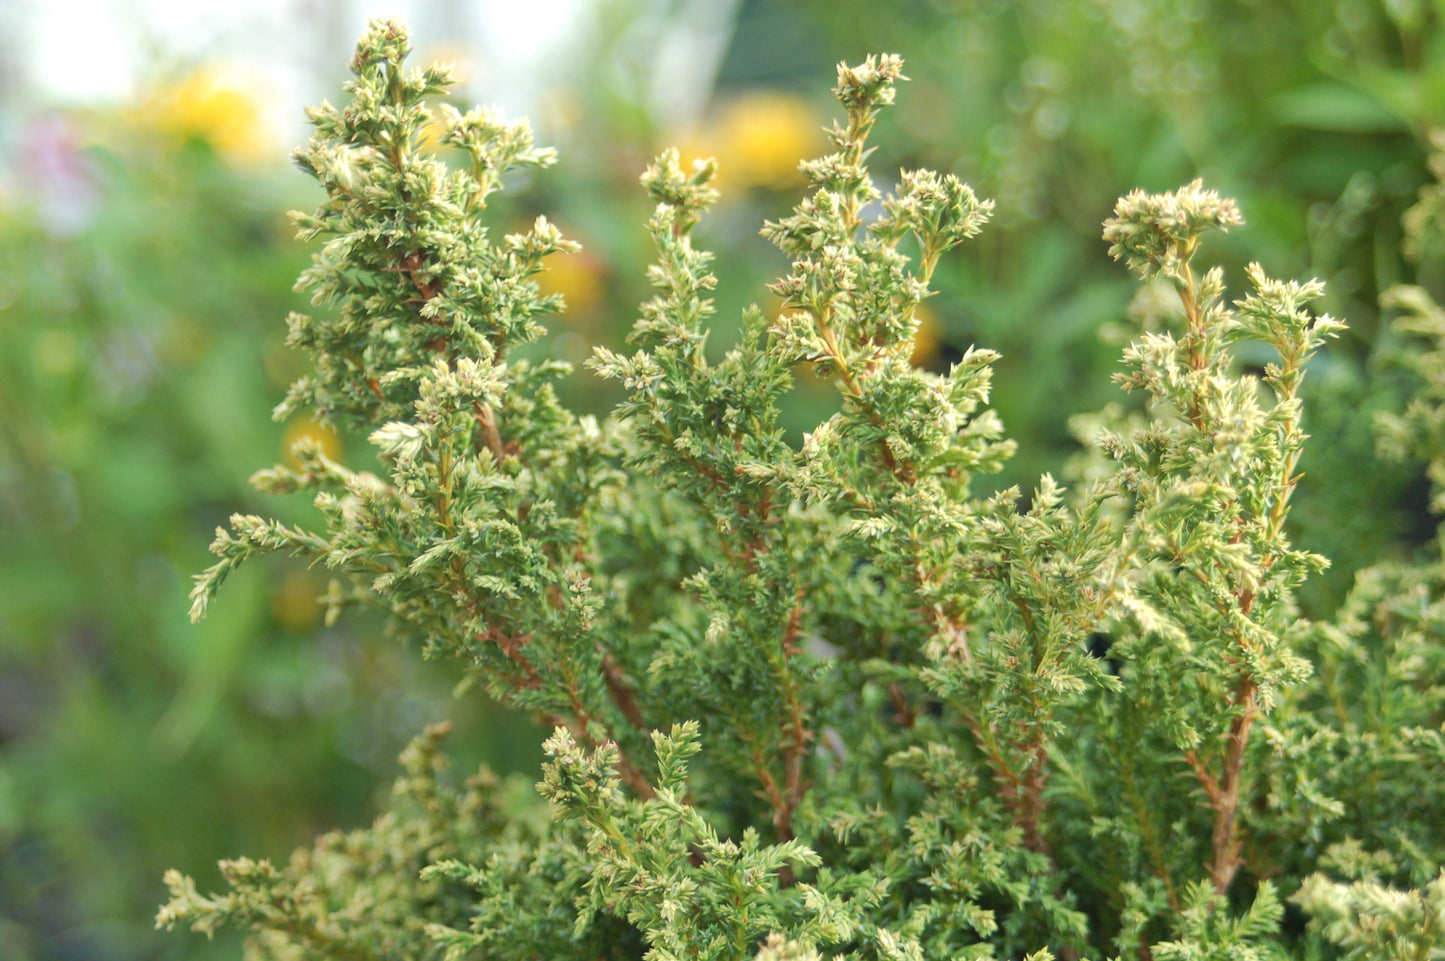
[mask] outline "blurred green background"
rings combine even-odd
[[[304,307],[289,288],[309,253],[291,241],[284,211],[318,200],[266,129],[258,96],[197,61],[161,73],[125,103],[65,108],[13,100],[0,117],[0,801],[0,959],[239,958],[237,941],[151,932],[162,870],[173,865],[213,883],[215,859],[243,854],[281,859],[321,830],[365,824],[402,744],[428,721],[454,717],[453,750],[503,770],[535,770],[537,739],[526,724],[450,694],[449,672],[389,643],[376,623],[320,624],[321,574],[280,560],[238,574],[202,626],[185,619],[189,575],[206,565],[210,532],[234,510],[304,516],[306,504],[263,502],[244,483],[308,432],[349,456],[366,457],[364,440],[336,436],[305,419],[274,425],[268,413],[301,366],[282,344],[286,311]],[[1356,568],[1423,543],[1432,533],[1422,472],[1376,461],[1369,411],[1399,406],[1406,387],[1381,359],[1392,348],[1376,302],[1380,290],[1405,280],[1441,289],[1440,264],[1406,265],[1399,252],[1399,216],[1424,181],[1427,132],[1445,122],[1445,3],[1423,0],[813,0],[709,2],[582,2],[570,55],[543,64],[528,91],[540,139],[562,152],[556,169],[519,184],[497,213],[504,228],[544,211],[586,247],[545,275],[570,304],[545,346],[569,361],[622,339],[646,290],[645,202],[635,178],[661,146],[720,156],[725,199],[699,234],[719,255],[719,351],[746,302],[777,308],[762,284],[785,269],[781,256],[756,236],[763,217],[781,217],[800,194],[796,160],[823,152],[834,64],[880,50],[902,53],[911,79],[875,135],[874,171],[884,189],[902,166],[952,170],[998,201],[997,222],[941,267],[914,359],[940,368],[971,343],[1002,350],[994,399],[1021,451],[1001,483],[1032,487],[1041,471],[1061,472],[1076,449],[1068,418],[1123,399],[1109,381],[1134,284],[1106,256],[1098,225],[1127,189],[1170,190],[1198,176],[1240,202],[1248,222],[1208,251],[1237,283],[1249,259],[1278,276],[1319,276],[1330,285],[1325,309],[1348,319],[1352,330],[1315,365],[1295,536],[1337,563],[1303,595],[1308,615],[1328,618]],[[420,57],[468,58],[447,20],[467,4],[447,3],[415,35]],[[799,433],[834,408],[830,392],[801,371],[791,413]],[[602,383],[580,370],[570,400],[600,411],[614,398]],[[475,85],[465,95],[489,103],[498,92]],[[344,55],[331,67],[336,100]]]

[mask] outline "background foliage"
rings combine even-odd
[[[267,427],[266,412],[298,371],[281,345],[290,283],[306,260],[281,212],[314,204],[298,176],[260,162],[244,124],[246,91],[219,91],[200,78],[123,113],[35,115],[18,129],[0,217],[0,840],[0,940],[22,959],[235,956],[235,943],[156,937],[149,930],[162,868],[182,865],[208,887],[214,860],[246,851],[279,859],[323,829],[369,821],[373,786],[406,740],[430,720],[455,718],[450,750],[535,775],[534,736],[510,737],[448,696],[448,683],[356,622],[347,630],[323,627],[311,599],[323,583],[299,565],[244,571],[228,589],[226,614],[194,629],[184,618],[187,574],[204,566],[202,546],[223,516],[252,504],[242,479],[311,431],[326,445],[344,442],[301,420]],[[617,343],[646,293],[648,203],[635,178],[660,144],[721,156],[725,199],[699,240],[718,251],[724,294],[717,316],[731,318],[783,261],[754,231],[797,199],[796,158],[818,153],[831,64],[880,49],[902,52],[914,81],[880,126],[874,171],[924,165],[956,173],[998,201],[997,224],[939,270],[919,362],[940,365],[974,342],[1001,350],[995,397],[1011,436],[1028,441],[999,483],[1031,483],[1074,453],[1068,416],[1103,406],[1118,347],[1109,337],[1133,290],[1097,242],[1097,225],[1126,188],[1168,189],[1199,175],[1243,205],[1250,223],[1214,248],[1236,275],[1245,250],[1278,275],[1317,275],[1329,284],[1324,309],[1350,319],[1350,332],[1311,373],[1306,476],[1297,498],[1295,541],[1337,561],[1302,600],[1315,617],[1333,613],[1357,568],[1430,539],[1424,472],[1417,462],[1379,463],[1369,411],[1401,409],[1410,380],[1387,360],[1395,347],[1377,296],[1403,279],[1438,288],[1442,258],[1402,259],[1399,218],[1426,179],[1426,136],[1445,115],[1445,39],[1439,8],[1422,1],[1067,0],[744,3],[711,105],[694,126],[681,130],[649,115],[637,95],[640,67],[629,46],[648,10],[607,4],[571,108],[538,134],[564,158],[509,214],[521,225],[543,208],[586,248],[543,278],[570,306],[545,348],[575,361],[596,344]],[[796,424],[814,421],[830,394],[805,382],[787,400]],[[600,407],[617,397],[598,379],[576,400]]]

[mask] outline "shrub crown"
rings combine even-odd
[[[832,153],[800,165],[812,187],[791,214],[762,228],[792,264],[771,288],[784,302],[776,317],[748,309],[739,342],[718,359],[704,351],[716,277],[692,233],[715,199],[715,165],[664,153],[641,179],[654,200],[652,285],[626,353],[598,348],[587,366],[626,388],[627,399],[604,421],[565,409],[553,388],[569,366],[516,357],[561,303],[537,289],[547,258],[578,249],[545,220],[501,237],[490,227],[488,201],[510,170],[551,164],[525,123],[429,103],[452,83],[447,69],[407,70],[405,29],[376,21],[358,46],[347,105],[311,111],[317,134],[296,160],[327,192],[315,214],[294,216],[302,238],[325,241],[299,282],[325,313],[291,316],[289,341],[315,361],[279,407],[368,433],[385,471],[354,471],[303,442],[299,465],[258,472],[259,490],[312,495],[321,520],[314,529],[236,515],[192,595],[198,619],[229,572],[258,553],[289,551],[332,569],[328,619],[357,604],[382,609],[398,637],[459,663],[468,683],[554,727],[539,792],[552,818],[514,815],[516,795],[484,772],[458,785],[445,778],[439,726],[408,748],[390,809],[370,829],[326,836],[283,868],[245,859],[222,863],[231,892],[207,897],[176,871],[159,923],[251,928],[256,958],[874,958],[1435,958],[1445,907],[1438,777],[1443,767],[1437,567],[1429,565],[1369,572],[1337,625],[1302,621],[1292,594],[1326,560],[1292,546],[1287,523],[1303,443],[1301,386],[1310,357],[1344,325],[1309,309],[1323,287],[1275,280],[1251,265],[1248,293],[1230,301],[1222,270],[1200,264],[1205,236],[1244,223],[1237,207],[1196,181],[1169,195],[1128,194],[1103,227],[1111,255],[1174,301],[1125,348],[1116,382],[1139,402],[1086,419],[1089,450],[1070,489],[1045,475],[1030,494],[975,490],[1015,447],[988,406],[994,352],[972,348],[944,375],[911,366],[912,338],[939,259],[986,227],[993,206],[952,175],[907,170],[884,198],[866,166],[869,133],[903,77],[895,55],[839,67]],[[839,412],[790,446],[778,412],[800,364],[837,385]],[[1387,426],[1398,447],[1438,452],[1440,397],[1430,394]],[[1396,294],[1438,352],[1441,312],[1419,291]],[[1244,341],[1274,351],[1261,376],[1238,372]],[[438,126],[453,163],[424,144]]]

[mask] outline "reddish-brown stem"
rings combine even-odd
[[[482,432],[482,437],[486,447],[490,452],[496,464],[500,466],[508,452],[501,439],[494,411],[490,406],[482,404],[478,401],[474,401],[474,416]]]
[[[648,729],[633,691],[625,682],[622,671],[610,654],[604,653],[602,657],[602,670],[605,684],[614,703],[627,721],[640,732],[647,733]]]
[[[1227,735],[1221,775],[1218,784],[1218,802],[1215,808],[1215,820],[1212,838],[1212,860],[1209,870],[1217,891],[1223,893],[1232,881],[1242,863],[1237,825],[1237,815],[1243,775],[1245,749],[1256,714],[1256,695],[1258,688],[1253,679],[1247,677],[1241,681],[1234,700],[1239,711]]]
[[[583,704],[576,678],[569,673],[566,679],[566,688],[574,720],[568,727],[595,748],[600,747],[602,743],[592,736],[590,729],[593,717]],[[633,791],[639,798],[646,800],[655,797],[655,791],[640,770],[630,761],[620,745],[612,741],[618,757],[617,768],[619,776]]]
[[[604,682],[614,702],[626,719],[638,729],[646,733],[647,728],[632,693],[623,682],[620,669],[604,652],[603,663]],[[569,661],[563,657],[559,662],[563,670],[569,702],[575,722],[570,727],[595,747],[601,745],[589,732],[594,717],[583,703],[580,686]],[[617,769],[620,776],[639,798],[648,799],[655,796],[655,791],[641,771],[631,762],[621,744],[611,738],[618,755]],[[561,591],[549,592],[549,600],[560,611],[566,603]]]
[[[489,625],[485,630],[476,634],[478,640],[493,644],[520,670],[525,679],[518,686],[528,689],[536,690],[542,686],[542,679],[535,666],[521,651],[531,641],[531,634],[517,634],[504,632],[498,625]]]
[[[895,714],[900,724],[908,729],[915,726],[917,718],[916,712],[907,698],[899,682],[892,682],[889,687],[889,696],[895,710]]]
[[[800,634],[803,607],[804,591],[800,586],[795,593],[795,601],[788,618],[781,644],[781,650],[785,656],[793,656],[801,652],[796,643]]]
[[[1239,711],[1225,736],[1225,743],[1218,774],[1192,749],[1185,753],[1185,757],[1205,793],[1214,817],[1211,845],[1211,859],[1208,870],[1217,892],[1224,893],[1242,865],[1241,844],[1237,829],[1237,814],[1243,778],[1244,758],[1248,740],[1257,712],[1257,684],[1251,677],[1244,677],[1231,698],[1232,705]]]
[[[770,518],[772,502],[772,491],[765,488],[759,497],[755,510],[739,500],[737,504],[737,512],[740,519],[745,520],[754,513],[760,526],[768,524]],[[751,573],[757,573],[756,556],[766,546],[760,530],[745,545],[740,555],[745,561]]]
[[[691,454],[676,447],[675,443],[676,437],[664,424],[654,424],[666,442],[667,448],[676,454],[687,466],[708,479],[713,488],[724,487],[724,482],[722,477],[715,468],[700,461]]]
[[[403,256],[397,269],[405,272],[420,295],[423,303],[431,300],[440,293],[440,285],[435,279],[424,282],[420,279],[420,272],[426,263],[418,251],[412,251]]]
[[[1025,847],[1031,851],[1050,856],[1050,850],[1040,828],[1044,805],[1043,792],[1047,778],[1046,749],[1042,736],[1037,733],[1031,743],[1014,745],[1028,756],[1032,762],[1030,771],[1023,773],[1018,772],[999,748],[992,731],[969,713],[964,713],[963,718],[992,772],[999,789],[999,795],[1015,826],[1021,830]]]
[[[514,683],[519,688],[535,690],[543,687],[543,678],[536,667],[522,650],[532,640],[532,634],[509,633],[497,625],[491,625],[475,635],[478,641],[494,644],[522,674]],[[566,688],[573,718],[554,713],[547,714],[545,720],[554,726],[565,726],[576,736],[595,747],[600,746],[590,733],[590,727],[593,717],[583,704],[576,678],[569,675],[566,679]],[[627,757],[621,746],[617,744],[619,777],[640,797],[646,799],[654,796],[654,790],[641,772]],[[625,716],[644,730],[639,712],[630,713],[619,704]],[[473,617],[478,615],[478,604],[471,598],[466,606]]]
[[[772,809],[772,819],[781,839],[786,840],[792,839],[791,822],[791,810],[788,806],[780,789],[768,766],[762,751],[757,745],[754,738],[747,738],[752,745],[751,758],[755,774],[759,781]]]
[[[773,821],[780,839],[786,841],[794,838],[791,822],[792,808],[787,802],[767,766],[766,760],[754,741],[752,747],[752,758],[754,769],[773,810]],[[778,873],[780,886],[785,888],[792,887],[796,880],[791,864],[784,864]]]
[[[638,798],[645,800],[655,797],[655,791],[644,775],[632,764],[619,748],[617,767],[620,777],[633,791]]]
[[[492,455],[496,464],[500,465],[509,451],[502,441],[493,408],[478,401],[473,404],[475,417],[482,433],[482,440],[486,448]],[[419,252],[410,252],[404,256],[396,269],[405,272],[420,295],[420,302],[424,304],[437,296],[442,289],[438,280],[422,281],[420,273],[425,263]],[[429,343],[429,347],[440,352],[446,348],[448,339],[444,336],[439,336]],[[444,326],[444,321],[432,319],[425,322]]]
[[[786,669],[786,659],[800,651],[796,644],[800,634],[804,592],[800,588],[780,642],[785,680],[782,692],[788,715],[783,746],[784,780],[780,786],[768,765],[761,747],[752,733],[746,735],[750,747],[754,771],[772,808],[772,819],[780,839],[785,841],[793,838],[792,815],[809,787],[802,773],[808,745],[814,737],[806,725],[806,711],[798,694],[794,676]]]
[[[1018,777],[999,750],[991,733],[970,713],[964,712],[962,717],[993,773],[994,779],[999,788],[999,795],[1014,822],[1022,825],[1023,816],[1020,799],[1020,783]]]
[[[1031,762],[1028,771],[1021,780],[1022,792],[1021,796],[1022,824],[1025,845],[1029,850],[1051,857],[1049,845],[1041,829],[1045,806],[1043,793],[1047,778],[1047,750],[1041,733],[1035,730],[1033,743],[1024,750]]]
[[[787,681],[784,692],[788,713],[788,739],[784,748],[786,788],[786,820],[788,827],[784,840],[791,839],[791,813],[801,801],[808,787],[803,775],[803,765],[812,736],[806,722],[806,710],[798,694],[795,675],[787,668],[787,659],[800,652],[796,644],[799,635],[803,608],[803,590],[799,587],[781,644]]]

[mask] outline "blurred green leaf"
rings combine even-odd
[[[1322,81],[1310,85],[1288,90],[1273,97],[1269,102],[1271,109],[1280,124],[1322,130],[1372,134],[1405,132],[1410,128],[1399,113],[1389,108],[1376,97],[1368,93],[1340,83]]]

